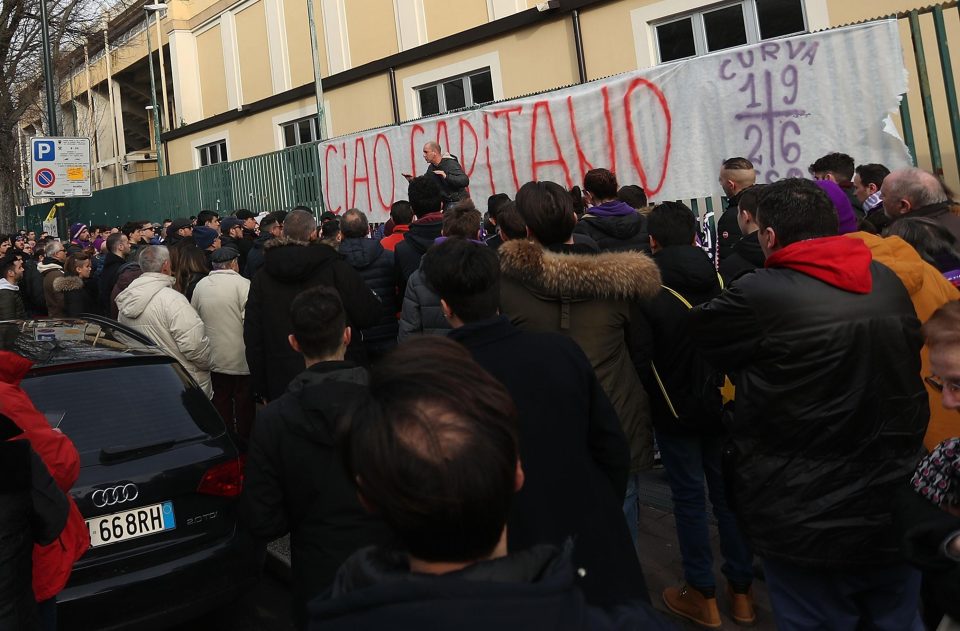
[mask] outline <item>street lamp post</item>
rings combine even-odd
[[[40,13],[43,61],[43,68],[45,77],[46,104],[48,120],[47,130],[49,136],[58,136],[58,129],[56,111],[56,99],[51,54],[51,43],[50,43],[46,0],[40,0]]]
[[[155,148],[158,176],[164,176],[164,164],[161,137],[160,119],[153,63],[149,23],[150,15],[151,11],[158,11],[166,9],[166,4],[148,4],[144,6],[147,23],[146,32],[148,51],[148,59],[151,89],[151,97],[155,142]],[[162,42],[158,42],[158,46],[161,47],[160,55],[162,53]]]

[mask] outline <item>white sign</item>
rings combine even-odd
[[[407,183],[400,173],[423,174],[426,166],[421,154],[424,143],[433,140],[457,157],[470,179],[469,193],[481,209],[490,193],[503,192],[512,195],[529,180],[552,180],[568,188],[582,184],[585,172],[601,166],[616,172],[620,185],[641,184],[652,200],[687,199],[721,194],[717,177],[722,160],[740,155],[753,161],[762,182],[807,175],[807,167],[819,157],[835,151],[851,154],[858,164],[879,162],[892,169],[909,165],[909,154],[890,119],[908,86],[896,20],[891,20],[759,43],[473,110],[330,140],[319,145],[325,208],[340,213],[354,206],[368,212],[372,221],[386,221],[392,202],[407,198]],[[881,72],[856,72],[857,68],[880,68]]]
[[[88,197],[92,195],[91,174],[90,139],[83,137],[36,137],[31,139],[32,197]]]

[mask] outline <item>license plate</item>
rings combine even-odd
[[[176,527],[172,500],[161,503],[97,517],[86,520],[90,537],[91,547],[98,547],[162,532]]]

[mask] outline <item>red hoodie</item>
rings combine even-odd
[[[785,268],[794,270],[838,288],[852,293],[867,294],[872,291],[872,276],[870,270],[872,255],[869,249],[862,241],[839,236],[833,236],[800,241],[789,245],[771,254],[766,260],[765,268]]]
[[[73,563],[83,555],[89,546],[89,534],[84,520],[69,492],[79,475],[80,465],[79,455],[74,445],[67,436],[51,428],[45,417],[33,404],[28,396],[18,385],[32,364],[23,357],[7,351],[0,351],[0,410],[23,430],[25,436],[46,466],[58,486],[67,496],[70,505],[68,519],[59,539],[46,546],[35,545],[33,552],[33,587],[36,600],[40,602],[53,597],[63,589],[70,575]]]

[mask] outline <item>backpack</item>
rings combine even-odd
[[[733,402],[735,395],[735,388],[728,376],[721,371],[717,370],[698,354],[694,354],[689,380],[692,399],[699,401],[699,411],[693,414],[698,419],[703,415],[705,423],[695,423],[697,429],[706,429],[713,425],[711,415],[716,414],[715,420],[719,420],[725,408]],[[678,409],[679,402],[675,406],[657,370],[655,363],[651,360],[651,370],[670,412],[675,419],[680,420]],[[662,284],[663,288],[689,309],[693,308],[692,304],[677,291]],[[723,288],[722,278],[719,285]]]

